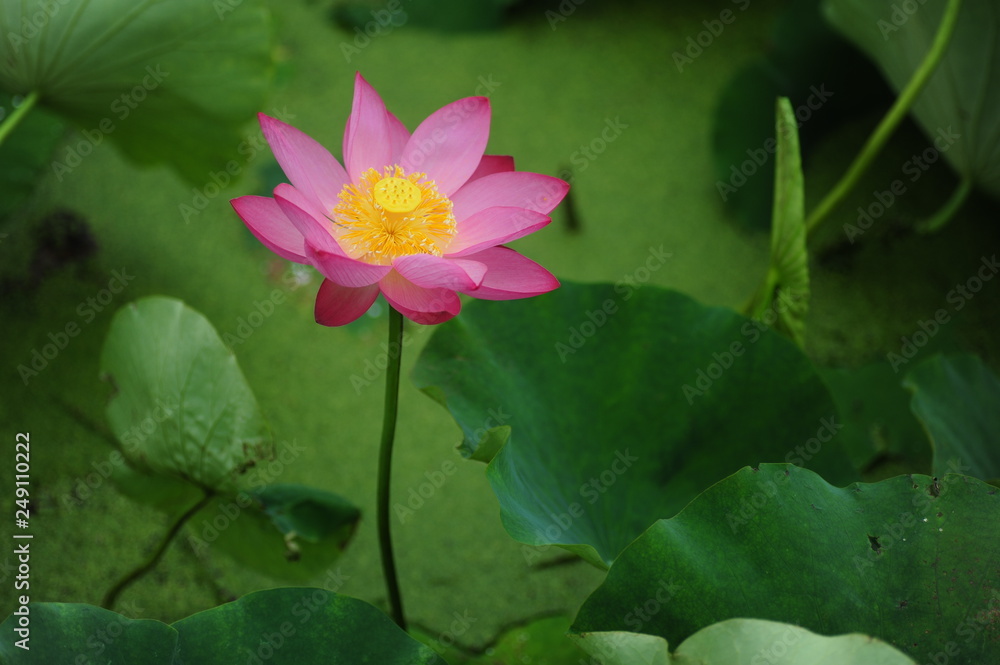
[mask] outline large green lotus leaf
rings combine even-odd
[[[102,0],[98,2],[68,2],[64,0],[32,0],[0,4],[0,88],[22,94],[38,90],[41,104],[77,123],[84,132],[82,140],[71,145],[53,166],[60,179],[105,138],[114,141],[130,158],[141,163],[168,162],[193,184],[205,184],[211,171],[223,168],[228,160],[234,159],[241,140],[241,128],[263,104],[271,71],[270,21],[262,0],[219,1],[193,0]]]
[[[696,495],[740,466],[768,461],[792,461],[809,465],[837,483],[857,479],[835,437],[840,427],[832,400],[806,357],[790,341],[727,309],[704,306],[681,294],[653,287],[567,284],[541,297],[507,302],[470,301],[460,317],[438,327],[413,371],[414,382],[447,407],[464,433],[463,454],[470,455],[500,427],[509,426],[509,438],[489,464],[487,474],[500,503],[504,526],[515,539],[530,545],[562,545],[600,566],[607,566],[625,546],[658,519],[673,515]]]
[[[174,665],[179,634],[171,627],[157,620],[128,618],[114,612],[90,605],[71,603],[32,603],[27,606],[28,650],[21,648],[16,643],[25,637],[14,630],[23,626],[20,616],[12,614],[0,626],[0,661],[6,665],[47,665],[84,663],[97,664],[141,663],[145,665]]]
[[[964,0],[948,49],[913,108],[914,115],[928,138],[957,172],[993,195],[1000,197],[1000,71],[996,64],[1000,59],[1000,6],[993,0]],[[825,12],[833,25],[874,60],[897,91],[905,86],[930,49],[942,18],[946,2],[901,2],[897,0],[826,0]]]
[[[929,433],[933,446],[933,471],[938,477],[950,472],[961,472],[996,483],[1000,480],[1000,380],[978,357],[971,355],[949,356],[936,355],[914,367],[907,375],[904,384],[912,393],[911,409]]]
[[[0,627],[0,661],[7,665],[49,665],[79,663],[163,665],[217,665],[225,663],[267,663],[271,665],[327,665],[331,663],[376,663],[380,665],[446,665],[442,659],[398,628],[385,614],[365,602],[317,588],[280,588],[254,592],[240,599],[188,617],[169,625],[153,620],[133,620],[107,610],[83,604],[37,603],[29,605],[31,638],[28,651],[15,646],[19,616],[11,615]]]
[[[360,518],[360,510],[341,496],[322,490],[301,485],[284,483],[264,486],[239,493],[234,497],[219,497],[191,519],[186,537],[188,543],[199,556],[218,549],[239,563],[276,578],[301,583],[307,582],[330,567],[346,548],[355,531]]]
[[[162,297],[148,297],[125,306],[114,317],[101,354],[101,373],[112,385],[114,392],[106,409],[110,427],[122,445],[127,460],[139,470],[169,476],[204,488],[233,493],[239,485],[241,475],[256,462],[269,458],[274,449],[257,403],[232,354],[206,319],[180,301]]]
[[[953,473],[939,480],[924,476],[901,476],[876,483],[837,488],[809,470],[786,464],[764,464],[757,470],[745,468],[710,488],[672,519],[658,521],[619,556],[602,585],[586,600],[571,629],[580,634],[595,631],[640,631],[679,644],[704,627],[729,618],[756,618],[795,624],[819,634],[864,633],[885,641],[923,663],[945,653],[950,665],[979,665],[1000,660],[1000,529],[1000,490],[977,479]]]
[[[833,637],[818,635],[795,625],[754,619],[730,619],[701,629],[678,646],[672,654],[668,652],[668,643],[661,638],[639,633],[617,632],[596,632],[572,636],[579,645],[605,665],[761,665],[765,663],[772,665],[841,665],[851,663],[863,663],[867,665],[917,665],[917,663],[886,643],[861,634],[842,635]]]
[[[910,408],[910,395],[903,387],[900,377],[887,362],[876,362],[859,368],[820,368],[819,372],[829,387],[843,420],[844,428],[839,436],[843,445],[851,456],[854,466],[867,472],[880,473],[894,468],[925,473],[931,472],[931,445]]]
[[[28,114],[20,125],[0,146],[0,221],[17,209],[34,188],[40,174],[50,164],[52,152],[62,136],[64,125],[58,118],[40,109]],[[0,124],[13,112],[12,96],[0,91]]]
[[[332,663],[369,663],[381,665],[447,665],[432,650],[413,639],[400,629],[382,612],[365,602],[317,588],[278,588],[249,594],[236,601],[188,617],[173,624],[179,636],[177,665],[216,665],[223,663],[265,662],[269,665],[328,665]]]

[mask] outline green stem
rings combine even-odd
[[[106,594],[102,601],[101,606],[106,609],[111,609],[122,591],[152,570],[158,563],[177,534],[186,522],[209,503],[214,496],[212,492],[205,492],[203,497],[176,520],[155,552],[141,565],[132,571],[113,586]]]
[[[23,118],[36,104],[39,98],[39,93],[36,91],[32,91],[2,124],[0,122],[0,146],[7,137],[20,122]]]
[[[385,396],[382,433],[379,456],[377,500],[378,530],[383,572],[388,590],[391,613],[393,619],[402,630],[407,629],[391,542],[390,519],[390,501],[391,463],[397,417],[403,335],[403,315],[390,306],[389,329],[389,362],[386,375]]]
[[[856,184],[913,105],[944,55],[950,42],[961,6],[962,0],[949,0],[940,26],[930,49],[904,89],[897,98],[895,103],[877,127],[845,174],[808,217],[806,221],[807,233],[811,233],[845,197]]]
[[[940,210],[928,219],[924,220],[917,225],[917,230],[922,233],[927,233],[935,231],[945,224],[958,210],[963,204],[972,190],[973,182],[968,178],[964,178],[961,182],[956,190]]]

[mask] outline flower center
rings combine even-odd
[[[351,257],[368,263],[388,265],[398,256],[424,253],[441,256],[455,234],[456,223],[450,199],[438,192],[434,181],[427,180],[424,173],[407,174],[396,164],[384,168],[381,174],[373,168],[363,173],[358,184],[346,184],[339,194],[339,202],[333,211],[334,233],[341,245]]]

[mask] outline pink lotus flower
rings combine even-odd
[[[316,322],[330,326],[346,325],[365,313],[381,292],[390,305],[418,324],[438,324],[460,312],[459,292],[481,299],[504,300],[536,296],[558,287],[558,281],[543,267],[502,245],[537,230],[551,221],[547,214],[563,199],[570,186],[558,178],[515,170],[511,157],[485,155],[491,112],[488,98],[474,97],[458,100],[433,113],[411,134],[388,109],[375,91],[358,73],[352,110],[345,129],[343,152],[346,169],[325,148],[302,132],[262,113],[259,117],[264,135],[291,184],[280,184],[272,197],[242,196],[231,203],[251,232],[270,250],[290,261],[312,265],[325,277],[316,298]]]

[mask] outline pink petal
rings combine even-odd
[[[462,291],[472,297],[488,300],[506,300],[530,297],[551,291],[559,286],[558,280],[541,266],[513,250],[503,247],[494,247],[472,255],[470,259],[487,264],[487,272],[479,289]]]
[[[490,120],[489,100],[484,97],[470,97],[453,102],[433,113],[418,126],[404,148],[400,164],[407,173],[418,172],[426,173],[429,179],[434,180],[441,194],[449,196],[466,183],[481,161],[488,139]]]
[[[461,303],[456,293],[450,290],[441,288],[426,289],[418,286],[407,280],[394,270],[379,283],[383,295],[390,304],[408,318],[417,323],[428,325],[438,324],[453,318],[461,310]]]
[[[368,310],[379,294],[379,288],[375,284],[359,288],[351,288],[343,287],[329,280],[324,280],[320,287],[315,304],[315,318],[318,323],[327,326],[341,326],[352,322],[361,316]]]
[[[393,266],[397,272],[411,282],[423,288],[442,288],[460,291],[479,287],[486,272],[486,266],[480,262],[456,259],[450,259],[427,254],[416,254],[396,258],[393,262]]]
[[[311,263],[327,278],[342,286],[355,288],[367,286],[377,283],[391,271],[392,267],[366,263],[340,254],[336,254],[306,245],[306,251]]]
[[[465,219],[486,208],[498,206],[520,207],[546,214],[556,207],[568,191],[570,185],[561,179],[536,173],[515,171],[495,173],[469,182],[451,196],[454,206],[453,211],[457,220]]]
[[[260,113],[259,118],[264,135],[278,162],[291,183],[317,206],[324,210],[330,210],[337,204],[339,192],[347,181],[347,175],[343,167],[323,146],[301,131],[276,119]]]
[[[393,164],[400,162],[403,150],[410,137],[410,133],[399,119],[391,112],[387,112],[388,118],[391,155],[390,159],[388,163]]]
[[[304,254],[304,237],[281,210],[274,199],[268,197],[252,196],[244,196],[231,200],[231,204],[253,235],[270,250],[283,258],[294,262],[307,264],[308,260]]]
[[[470,177],[469,181],[474,180],[493,173],[514,171],[514,159],[510,156],[505,156],[483,155],[477,168]]]
[[[458,222],[456,229],[457,232],[447,249],[446,257],[455,257],[466,256],[494,246],[509,242],[529,234],[547,225],[551,220],[548,216],[525,208],[505,207],[490,207]]]
[[[371,167],[379,171],[392,163],[393,151],[392,141],[394,132],[398,135],[398,127],[393,128],[386,108],[377,91],[357,72],[352,110],[345,129],[344,148],[344,159],[351,182],[358,182],[362,173]]]
[[[283,182],[274,189],[275,200],[278,206],[304,238],[305,245],[331,253],[345,255],[333,235],[333,222],[324,216],[319,216],[307,198],[295,188]]]
[[[301,208],[301,194],[289,185],[280,185],[275,190],[275,198],[280,208],[304,236],[306,257],[325,277],[345,287],[361,287],[376,283],[391,270],[391,266],[383,266],[366,263],[347,256],[331,233],[333,223],[329,220],[321,221]],[[295,205],[298,198],[300,205]]]

